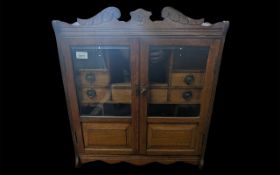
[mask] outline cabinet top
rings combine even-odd
[[[187,16],[175,9],[171,7],[164,7],[161,12],[161,17],[164,19],[160,21],[151,21],[150,17],[152,13],[143,9],[138,9],[134,11],[130,12],[131,19],[127,22],[117,20],[120,18],[121,14],[120,10],[115,7],[108,7],[103,10],[94,16],[88,19],[83,19],[77,18],[77,21],[71,24],[57,20],[53,20],[52,24],[56,34],[65,36],[86,35],[95,35],[93,36],[102,35],[114,35],[118,36],[141,35],[149,36],[154,35],[198,35],[205,36],[209,35],[218,36],[225,36],[229,25],[229,21],[224,21],[213,24],[204,21],[204,19],[193,19]]]

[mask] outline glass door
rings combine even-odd
[[[80,128],[82,137],[81,143],[84,149],[88,153],[131,154],[138,150],[138,138],[134,136],[138,134],[137,119],[138,115],[137,111],[138,101],[134,90],[138,81],[138,49],[137,42],[132,40],[120,39],[76,39],[70,41],[67,47],[71,63],[68,70],[72,70],[72,75],[68,77],[70,82],[73,80],[72,88],[70,93],[75,94],[76,100],[69,101],[78,109],[74,119],[81,122]]]
[[[145,129],[145,133],[141,135],[141,140],[146,142],[141,145],[141,152],[149,154],[165,154],[169,155],[178,154],[198,154],[198,137],[199,129],[198,124],[200,119],[203,89],[205,82],[206,69],[209,55],[211,40],[200,41],[195,39],[152,39],[150,40],[143,40],[141,47],[142,58],[141,67],[141,72],[145,74],[141,78],[141,85],[147,92],[141,96],[141,108],[143,111],[141,114],[141,128]]]
[[[97,117],[101,118],[107,116],[115,117],[119,116],[126,117],[131,117],[131,74],[130,51],[130,46],[101,45],[93,45],[89,46],[71,46],[74,73],[79,105],[80,117]]]

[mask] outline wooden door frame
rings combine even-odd
[[[84,120],[80,118],[78,102],[76,90],[76,86],[74,76],[72,59],[71,50],[70,51],[71,46],[78,46],[101,45],[125,45],[130,47],[130,54],[131,76],[131,87],[132,91],[131,96],[132,96],[131,103],[131,118],[130,123],[133,129],[134,136],[132,142],[132,148],[134,153],[138,151],[139,147],[138,141],[139,143],[138,136],[139,131],[138,122],[139,114],[138,110],[139,102],[135,89],[139,83],[139,74],[138,76],[139,68],[139,44],[136,39],[118,38],[95,38],[73,37],[68,37],[66,38],[59,38],[58,41],[59,42],[58,46],[61,69],[66,97],[67,105],[72,132],[76,157],[77,158],[79,153],[85,153],[85,149],[84,142],[81,125],[81,122],[87,121],[92,122],[99,121],[103,121],[108,122],[109,119],[107,118],[103,120],[102,117],[97,117],[92,119],[88,119]],[[126,117],[122,119],[121,117],[116,120],[125,122],[128,121]],[[112,121],[116,121],[113,118]]]
[[[141,45],[140,46],[141,50],[140,51],[140,86],[145,87],[149,86],[148,74],[149,58],[149,45],[163,45],[202,46],[209,46],[209,51],[207,61],[207,66],[205,72],[205,79],[203,88],[201,94],[201,104],[200,113],[199,117],[180,118],[178,117],[166,118],[162,118],[152,119],[147,117],[147,111],[148,97],[143,94],[140,98],[140,114],[139,119],[140,139],[140,149],[139,147],[140,154],[147,155],[147,121],[151,122],[155,121],[158,123],[169,123],[171,120],[171,123],[197,123],[198,127],[196,147],[195,155],[200,155],[202,148],[204,148],[204,137],[208,131],[204,128],[207,123],[210,119],[211,113],[209,111],[213,104],[213,90],[217,80],[215,70],[219,65],[220,60],[218,58],[220,54],[221,39],[209,38],[201,39],[203,38],[189,38],[185,37],[179,38],[174,39],[161,37],[161,38],[146,39],[146,38],[140,40]]]

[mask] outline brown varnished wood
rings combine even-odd
[[[203,85],[204,78],[204,74],[202,73],[191,72],[187,73],[179,72],[173,72],[175,73],[171,73],[171,86],[175,87],[177,86],[194,87],[202,87]],[[194,81],[190,85],[186,84],[184,80],[186,76],[192,76],[194,77]]]
[[[169,91],[170,91],[169,96],[169,102],[175,104],[198,104],[200,103],[201,91],[200,89],[192,89],[176,88],[170,88]],[[190,92],[192,93],[192,97],[188,99],[184,99],[183,96],[184,93],[187,93]]]
[[[79,147],[78,142],[76,138],[76,130],[74,122],[74,117],[72,116],[70,102],[69,104],[68,88],[66,85],[67,82],[66,77],[66,66],[65,60],[62,53],[62,45],[61,41],[57,35],[56,38],[57,46],[59,53],[58,51],[59,56],[59,60],[61,71],[65,94],[66,101],[67,101],[66,105],[67,107],[69,120],[71,127],[71,131],[74,148],[75,158],[75,167],[77,167],[79,166],[81,162],[80,163]]]
[[[131,103],[131,85],[127,83],[122,83],[120,84],[112,84],[112,101],[118,103]]]
[[[200,117],[166,117],[158,116],[154,117],[156,116],[150,117],[148,115],[147,122],[150,123],[156,123],[154,124],[158,123],[169,124],[175,123],[174,124],[178,123],[185,124],[189,124],[198,123],[200,121]]]
[[[107,147],[114,146],[130,146],[131,144],[131,138],[128,136],[131,136],[131,128],[129,128],[129,124],[123,123],[83,123],[83,129],[84,137],[85,147],[104,147],[109,146]]]
[[[72,126],[74,131],[74,137],[73,135],[76,145],[77,143],[77,152],[80,153],[84,152],[84,147],[82,131],[81,129],[79,113],[77,96],[76,91],[76,87],[74,83],[74,75],[72,68],[73,68],[73,64],[71,58],[70,50],[69,49],[68,44],[65,40],[61,40],[61,50],[62,54],[61,57],[63,60],[65,65],[64,74],[61,75],[65,76],[66,81],[64,85],[65,86],[67,90],[66,89],[67,102],[69,107],[68,108],[69,117],[72,122]]]
[[[109,101],[111,97],[111,93],[110,89],[102,87],[85,87],[81,89],[82,97],[82,101],[80,102],[85,103],[98,103],[96,102],[103,103]],[[87,91],[89,91],[90,90],[94,90],[96,92],[96,96],[92,98],[87,95]]]
[[[167,101],[167,95],[168,89],[166,88],[150,88],[149,91],[150,94],[149,99],[149,103],[157,103],[155,104],[162,103],[166,103]]]
[[[201,133],[199,137],[200,141],[199,148],[202,153],[203,149],[205,143],[206,144],[205,140],[205,136],[208,134],[205,129],[205,124],[209,118],[210,117],[208,109],[213,105],[212,97],[213,99],[212,93],[214,89],[214,85],[213,83],[216,77],[215,76],[214,71],[215,73],[215,68],[216,60],[218,57],[219,52],[219,48],[221,40],[213,40],[210,46],[210,50],[209,51],[207,65],[205,74],[205,78],[204,87],[202,91],[201,102],[201,112],[200,110],[201,119],[199,123],[200,125],[200,133]]]
[[[124,154],[130,154],[133,152],[132,145],[133,140],[132,129],[131,124],[127,123],[82,123],[84,139],[85,147],[85,151],[88,153],[103,154],[107,152],[107,153]]]
[[[132,18],[127,22],[119,21],[120,11],[114,7],[109,7],[90,19],[79,19],[74,25],[58,21],[53,21],[53,25],[56,36],[62,75],[74,145],[76,165],[91,161],[100,160],[110,163],[117,163],[123,161],[138,165],[156,162],[168,164],[180,161],[197,165],[202,165],[205,152],[207,138],[212,112],[219,70],[226,33],[229,25],[228,21],[220,22],[215,24],[205,23],[203,19],[195,20],[170,7],[165,7],[162,11],[162,21],[154,21],[150,20],[151,13],[143,9],[138,9],[130,13]],[[110,65],[107,65],[108,69],[100,70],[94,70],[88,69],[80,70],[79,74],[81,81],[81,91],[78,93],[74,78],[73,65],[70,46],[90,46],[92,45],[128,46],[130,50],[131,83],[127,85],[111,84],[109,75]],[[210,48],[207,61],[206,70],[172,70],[173,54],[171,54],[167,74],[169,84],[149,84],[148,76],[149,60],[149,47],[162,45],[191,46],[206,46]],[[199,116],[185,117],[166,117],[158,116],[148,117],[147,112],[148,103],[157,104],[200,104],[200,111]],[[78,97],[82,97],[82,103],[88,106],[106,103],[111,104],[126,103],[131,105],[131,116],[79,116]],[[87,71],[95,74],[95,82],[90,83],[84,78]],[[90,89],[94,89],[98,95],[94,98],[89,99],[85,92]],[[194,75],[194,82],[188,86],[183,79],[188,75]],[[192,91],[192,98],[186,100],[181,95],[186,91]],[[105,54],[105,58],[108,63],[109,56]]]
[[[139,44],[138,40],[134,39],[130,39],[131,46],[130,53],[131,59],[130,57],[131,69],[131,107],[132,121],[131,123],[133,131],[133,138],[134,138],[132,143],[133,145],[133,150],[136,155],[139,151],[139,132],[140,134],[139,125],[139,100],[138,95],[136,91],[137,87],[138,86],[140,81],[139,76],[139,59],[140,61],[139,52]]]
[[[63,40],[62,53],[65,54],[64,58],[67,58],[66,63],[66,77],[70,80],[64,85],[71,90],[66,91],[68,92],[69,99],[71,97],[68,102],[73,109],[74,109],[75,113],[71,114],[70,114],[73,118],[74,123],[73,121],[74,128],[76,128],[76,136],[75,136],[78,140],[78,144],[79,151],[77,152],[84,152],[85,150],[81,128],[81,126],[77,123],[80,123],[80,120],[77,99],[76,88],[74,83],[73,66],[70,53],[71,53],[70,48],[71,45],[127,45],[131,47],[131,51],[130,55],[131,59],[131,63],[134,60],[138,60],[137,55],[133,52],[138,51],[134,48],[137,47],[136,42],[133,42],[133,39],[114,39],[116,40],[108,39],[89,39],[85,40],[81,38],[71,39],[68,38]],[[137,111],[135,103],[138,101],[132,100],[131,104],[132,112],[132,118],[131,125],[135,126],[133,128],[132,126],[133,133],[137,133],[137,123],[136,119],[137,115],[135,115],[136,111]],[[133,143],[132,143],[134,152],[137,148],[137,139],[139,138],[134,137]],[[135,87],[136,82],[133,82],[137,79],[133,78],[131,80],[131,84],[132,88],[136,88]],[[135,93],[131,93],[131,98],[135,98]],[[132,77],[135,73],[132,73]]]
[[[156,162],[164,164],[171,164],[177,162],[183,162],[195,165],[199,165],[200,160],[200,156],[169,156],[171,155],[165,156],[155,156],[151,155],[147,156],[143,155],[104,155],[81,154],[80,159],[81,157],[81,163],[85,163],[99,160],[112,164],[123,162],[127,162],[136,165],[143,165],[151,163]]]
[[[140,132],[139,141],[139,154],[143,155],[146,154],[147,132],[147,122],[146,124],[147,110],[148,98],[146,94],[144,94],[139,96],[140,101],[139,110],[140,108],[139,115],[139,128]],[[149,53],[148,49],[148,45],[143,44],[143,42],[144,41],[140,40],[141,46],[140,44],[141,50],[139,50],[140,56],[140,74],[140,88],[147,87],[149,86],[148,79],[148,66],[149,62],[148,57]]]
[[[130,116],[117,116],[119,117],[113,116],[101,116],[103,117],[97,116],[81,116],[81,119],[80,119],[83,124],[83,122],[92,123],[90,122],[95,123],[95,122],[102,123],[111,123],[109,122],[116,123],[131,123],[132,120]]]
[[[148,127],[148,135],[147,150],[148,154],[161,155],[170,155],[197,154],[197,149],[196,151],[197,144],[196,140],[197,130],[197,125],[195,124],[149,124]]]
[[[100,69],[101,70],[87,69],[80,69],[80,73],[81,85],[85,87],[99,86],[103,87],[101,86],[105,87],[109,85],[110,79],[108,70]],[[86,76],[88,73],[92,74],[95,78],[95,79],[92,83],[86,80]]]
[[[211,97],[208,108],[208,111],[205,116],[204,120],[201,122],[204,135],[201,146],[202,151],[201,152],[200,168],[202,168],[204,164],[204,158],[207,141],[208,134],[212,115],[213,108],[215,96],[217,83],[218,81],[218,76],[220,68],[221,61],[225,38],[221,40],[215,40],[213,44],[215,44],[216,48],[216,53],[217,51],[218,55],[215,60],[214,68],[214,78],[212,82],[212,88]],[[218,45],[218,49],[217,47]]]

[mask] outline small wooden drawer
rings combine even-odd
[[[109,100],[110,100],[110,93],[109,89],[101,88],[82,88],[82,103],[103,103]]]
[[[167,90],[168,92],[167,88],[161,88],[151,87],[150,89],[150,93],[149,100],[150,98],[150,103],[166,103],[167,101]]]
[[[200,98],[201,90],[199,89],[185,89],[171,88],[169,94],[169,101],[176,104],[199,104],[200,102]]]
[[[119,83],[115,84],[112,84],[111,89],[112,87],[112,100],[113,102],[124,103],[131,103],[131,85],[128,83]]]
[[[108,86],[110,82],[110,76],[108,70],[106,70],[100,69],[102,70],[94,69],[80,69],[80,77],[82,86],[88,87],[95,86]]]
[[[177,72],[173,72],[171,75],[171,86],[203,86],[204,77],[204,73],[187,73]]]

